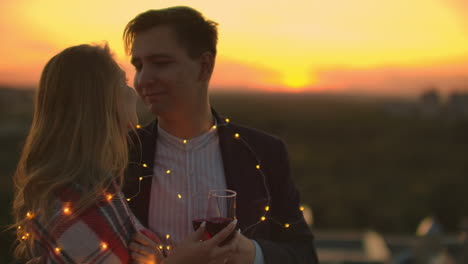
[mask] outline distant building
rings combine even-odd
[[[420,98],[419,110],[419,114],[424,118],[436,118],[440,117],[441,113],[441,108],[442,110],[440,96],[436,88],[431,88],[422,94]]]
[[[18,89],[3,87],[0,86],[0,114],[7,114],[21,112],[31,112],[33,108],[34,95],[34,91],[32,90]]]
[[[459,92],[451,94],[447,103],[447,111],[450,118],[459,119],[468,119],[468,92],[462,93]]]

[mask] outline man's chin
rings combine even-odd
[[[165,108],[164,105],[160,103],[156,103],[158,104],[151,104],[147,105],[148,109],[154,116],[158,116],[163,115],[163,114],[168,112],[169,108],[168,110],[166,106]]]

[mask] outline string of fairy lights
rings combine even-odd
[[[282,222],[268,216],[271,209],[271,198],[268,186],[267,187],[266,177],[263,171],[261,163],[258,156],[248,143],[239,133],[233,133],[233,138],[243,143],[246,148],[252,153],[256,160],[256,164],[253,169],[257,170],[262,178],[263,185],[266,191],[267,197],[267,203],[264,208],[263,213],[257,222],[256,222],[242,230],[243,233],[254,232],[255,228],[260,224],[267,221],[270,221],[286,229],[287,229],[296,224],[302,222],[302,217],[300,217],[296,220],[288,222]],[[143,175],[138,177],[138,191],[130,197],[125,198],[127,202],[131,202],[131,200],[140,194],[142,181],[147,178],[153,178],[153,173],[148,175]],[[70,215],[72,212],[72,204],[69,202],[65,202],[62,209],[63,215]],[[220,126],[228,126],[232,120],[226,118],[224,123],[217,125],[216,124],[212,126],[211,130],[215,130]],[[161,244],[157,246],[157,250],[171,250],[171,245]],[[30,233],[25,232],[19,235],[23,241],[27,240],[31,237]],[[103,251],[108,250],[109,246],[104,240],[100,244],[100,249]],[[31,220],[36,216],[33,212],[28,211],[26,214],[26,219]],[[113,194],[106,193],[104,196],[107,201],[111,202],[114,197]],[[61,254],[64,250],[59,246],[57,245],[54,250],[56,254]],[[145,163],[133,163],[144,168],[149,168],[149,165]],[[171,169],[165,169],[165,174],[170,175],[172,171]],[[177,192],[177,199],[183,199],[183,195]],[[305,210],[304,206],[299,206],[298,210],[302,212]],[[166,233],[166,242],[170,239],[171,235]],[[187,144],[189,140],[183,138],[182,143]],[[143,128],[139,124],[135,126],[137,130]],[[18,232],[21,232],[22,226],[17,227]]]

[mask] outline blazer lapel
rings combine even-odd
[[[218,132],[227,188],[237,191],[237,200],[236,215],[239,221],[238,226],[243,230],[248,226],[258,221],[263,214],[265,205],[267,204],[267,196],[262,176],[256,168],[259,161],[248,145],[244,139],[236,138],[234,134],[238,133],[242,136],[234,125],[228,123],[223,119],[213,110],[215,116],[218,124]]]
[[[133,172],[129,173],[130,186],[133,186],[132,193],[127,192],[127,198],[131,198],[129,204],[134,214],[144,226],[148,226],[149,205],[150,201],[151,187],[153,175],[154,158],[156,146],[157,128],[157,119],[145,127],[138,131],[140,141],[136,140],[134,141],[136,151],[132,152],[131,168],[134,167]],[[140,181],[140,176],[143,179]]]

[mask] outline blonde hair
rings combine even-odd
[[[28,135],[14,176],[15,192],[13,207],[18,244],[14,254],[18,258],[28,257],[28,251],[34,246],[31,239],[21,239],[25,234],[29,235],[27,213],[30,212],[47,220],[57,191],[71,184],[78,184],[83,192],[78,203],[73,205],[76,213],[102,199],[103,191],[111,189],[113,183],[117,184],[117,191],[121,188],[124,173],[128,160],[127,134],[125,117],[122,116],[120,103],[124,95],[125,74],[114,60],[107,45],[102,46],[92,45],[80,45],[67,48],[52,58],[46,65],[42,73],[38,91],[36,95],[33,121]]]

